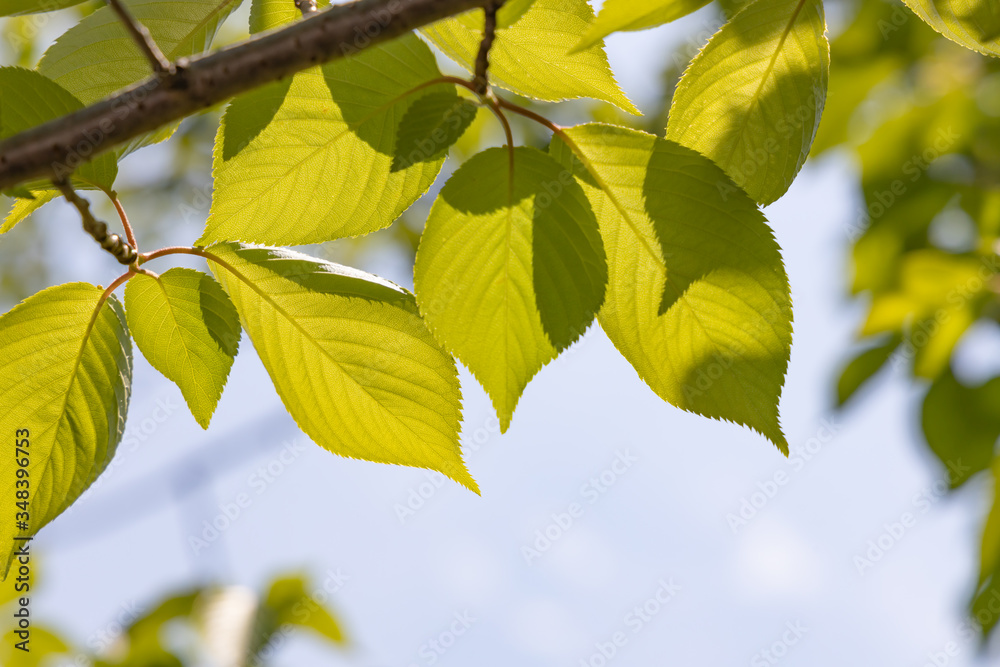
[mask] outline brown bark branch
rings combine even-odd
[[[495,38],[495,33],[497,25],[497,12],[505,0],[489,0],[484,7],[484,32],[475,64],[473,83],[476,91],[480,95],[485,95],[489,87],[487,72],[489,65],[489,53]]]
[[[419,27],[486,4],[490,0],[358,0],[349,4],[335,5],[288,26],[207,55],[176,63],[177,75],[167,77],[156,75],[84,109],[0,141],[0,191],[37,178],[63,179],[79,165],[123,143],[247,91],[315,65],[350,55],[370,46],[385,42]]]
[[[68,179],[54,180],[54,184],[68,201],[77,209],[81,217],[84,230],[94,238],[103,248],[114,256],[121,264],[126,265],[134,263],[138,258],[135,248],[116,234],[108,234],[107,224],[95,218],[90,210],[90,203],[78,195],[71,186]]]

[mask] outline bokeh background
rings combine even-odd
[[[482,498],[432,473],[338,458],[309,442],[286,413],[246,336],[210,429],[204,432],[189,414],[178,389],[150,367],[138,352],[126,438],[104,477],[34,541],[39,566],[33,618],[80,650],[122,652],[126,627],[174,595],[200,587],[227,586],[212,627],[217,637],[239,637],[239,625],[276,577],[296,573],[330,610],[349,641],[340,646],[307,629],[276,641],[260,664],[282,666],[577,665],[962,665],[989,664],[991,654],[965,621],[976,586],[983,521],[992,499],[991,481],[979,475],[952,493],[947,472],[924,443],[920,408],[930,379],[914,377],[911,363],[890,363],[840,409],[837,380],[861,333],[879,336],[870,313],[885,293],[898,293],[906,254],[918,250],[965,256],[993,241],[972,203],[970,186],[989,194],[995,154],[991,141],[1000,111],[1000,82],[991,63],[943,40],[896,2],[826,2],[834,49],[834,78],[818,149],[786,196],[765,210],[782,249],[792,288],[796,331],[780,414],[793,453],[788,459],[752,431],[687,414],[662,402],[645,386],[596,325],[529,384],[509,432],[501,436],[486,394],[464,370],[463,449]],[[126,158],[117,187],[144,247],[191,243],[208,213],[216,111],[186,121],[174,139]],[[584,102],[538,108],[565,124],[593,119],[622,121],[662,135],[672,87],[687,61],[724,20],[714,4],[669,26],[609,37],[608,56],[623,88],[646,115],[628,120],[607,107]],[[86,238],[71,207],[56,201],[0,239],[0,304],[5,310],[43,286],[77,280],[108,284],[120,270]],[[412,285],[413,246],[443,174],[431,192],[388,231],[304,250]],[[993,316],[978,311],[943,354],[962,383],[980,382],[1000,373],[1000,339]],[[907,158],[933,137],[943,113],[962,138],[921,174],[893,215],[866,216],[884,178],[897,179]],[[32,18],[3,20],[3,62],[33,65],[48,43],[93,6],[50,14],[25,46],[11,35],[28,35]],[[213,653],[189,623],[177,620],[156,627],[157,640],[190,665],[210,665]],[[446,172],[479,147],[501,142],[492,119],[484,116],[452,153]],[[246,34],[247,5],[225,26],[221,43]],[[887,227],[892,233],[860,260],[855,242]],[[858,285],[858,274],[881,261],[890,277]],[[548,137],[517,123],[520,140],[543,147]],[[574,502],[583,508],[570,524],[563,515]]]

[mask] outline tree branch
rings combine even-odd
[[[136,250],[126,241],[115,234],[108,234],[107,224],[95,218],[90,210],[90,203],[78,195],[73,189],[68,179],[61,179],[53,182],[63,195],[80,213],[84,230],[89,234],[106,250],[114,256],[121,264],[128,265],[134,263],[138,258]]]
[[[476,61],[473,81],[476,93],[484,96],[489,88],[487,73],[489,65],[489,53],[494,41],[497,22],[497,12],[505,0],[489,0],[484,7],[484,31]]]
[[[140,23],[133,16],[120,0],[107,0],[108,4],[117,15],[136,44],[150,63],[155,74],[173,73],[175,69],[156,44],[148,30]]]
[[[318,64],[351,55],[370,46],[383,43],[419,27],[486,4],[489,0],[359,0],[347,4],[335,5],[295,23],[210,54],[177,63],[178,73],[173,77],[154,76],[86,108],[0,141],[0,191],[37,178],[63,179],[79,165],[123,143],[247,91]]]

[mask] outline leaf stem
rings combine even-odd
[[[101,306],[119,286],[138,273],[138,271],[134,268],[131,269],[114,280],[108,287],[103,294],[98,304],[98,311]]]
[[[119,200],[116,192],[112,191],[108,195],[116,209],[120,218],[129,244],[138,251],[138,247],[132,226],[120,201]]]
[[[238,277],[242,278],[241,274],[227,262],[214,254],[196,247],[178,246],[172,246],[159,249],[155,251],[139,254],[139,265],[156,258],[173,254],[185,254],[197,256],[216,263],[225,268]]]

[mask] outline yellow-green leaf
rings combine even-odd
[[[68,30],[51,45],[39,63],[37,71],[54,80],[87,105],[150,76],[152,71],[149,63],[114,12],[108,7],[101,7]],[[172,61],[208,50],[219,28],[228,16],[239,7],[242,0],[125,0],[126,5],[137,21],[145,26],[164,55]],[[125,155],[142,146],[168,139],[178,125],[172,124],[155,132],[135,139],[116,151],[120,155]]]
[[[639,31],[670,22],[687,15],[708,4],[712,0],[606,0],[597,17],[581,40],[572,50],[577,51],[588,48],[598,43],[610,34],[620,31]]]
[[[72,94],[57,83],[37,72],[17,67],[0,67],[0,139],[6,138],[84,108],[83,103]],[[68,177],[71,173],[73,181],[83,188],[110,190],[117,175],[117,165],[112,155],[102,155],[89,162],[83,163],[90,155],[84,143],[79,153],[72,153],[64,164],[53,164],[55,176]],[[24,185],[32,191],[51,189],[51,184],[47,179]],[[18,220],[4,224],[3,231],[8,231]],[[37,207],[45,203],[46,199],[39,202]],[[29,209],[24,215],[31,214]]]
[[[433,205],[419,247],[414,268],[415,289],[422,314],[438,340],[471,370],[491,397],[503,432],[507,429],[517,403],[527,383],[548,362],[580,336],[591,323],[603,299],[608,269],[594,214],[572,175],[544,152],[520,146],[512,156],[506,148],[492,148],[470,159],[452,176]]]
[[[6,575],[20,538],[33,536],[74,502],[90,486],[111,460],[123,433],[130,391],[132,362],[131,345],[121,305],[113,296],[103,302],[101,288],[85,283],[72,283],[47,289],[32,296],[0,318],[0,406],[0,431],[11,438],[10,455],[0,459],[0,491],[6,499],[14,499],[17,490],[27,490],[28,517],[23,528],[12,500],[0,509],[0,573]],[[25,454],[15,459],[13,438],[17,438]],[[26,477],[17,472],[22,458],[26,458]],[[18,481],[28,479],[27,489]]]
[[[826,97],[830,57],[822,0],[756,0],[737,14],[715,34],[685,72],[674,95],[667,126],[667,137],[712,159],[756,201],[767,205],[785,193],[806,159],[818,127]]]
[[[557,101],[586,97],[607,101],[631,113],[639,113],[615,82],[602,43],[575,53],[569,53],[584,35],[595,15],[586,0],[536,0],[512,26],[498,29],[490,55],[489,79],[497,85],[521,95],[545,101]],[[438,22],[423,30],[424,34],[449,57],[472,73],[482,37],[484,14],[480,9],[471,14]]]
[[[415,101],[404,115],[400,124],[392,168],[394,172],[424,161],[433,160],[446,156],[449,148],[459,139],[475,118],[479,106],[472,102],[455,94],[454,90],[433,92]]]
[[[387,226],[428,189],[440,170],[443,158],[418,163],[393,173],[397,128],[408,107],[424,93],[404,94],[440,74],[431,50],[412,33],[387,44],[367,49],[353,56],[295,75],[286,93],[280,83],[236,99],[228,109],[216,141],[214,168],[215,190],[210,215],[199,244],[232,240],[287,245],[305,244],[368,233]]]
[[[187,268],[172,268],[157,278],[142,274],[134,276],[125,288],[125,304],[129,327],[137,346],[153,367],[178,385],[196,421],[207,429],[225,384],[238,348],[240,333],[239,317],[232,303],[219,284],[209,275]]]
[[[413,297],[400,288],[373,275],[285,250],[224,244],[208,249],[218,258],[209,264],[240,313],[241,320],[289,413],[310,438],[333,453],[353,458],[433,469],[478,492],[478,488],[462,461],[458,437],[461,414],[461,396],[455,363],[434,340],[419,315]]]
[[[1000,56],[1000,5],[994,0],[902,0],[905,4],[924,21],[934,29],[949,39],[965,47],[987,55]]]
[[[21,198],[15,199],[10,210],[5,218],[3,223],[0,227],[0,234],[6,233],[15,227],[19,223],[23,221],[46,204],[54,199],[58,196],[58,192],[54,190],[40,190],[32,192],[33,199]]]
[[[15,16],[55,11],[79,4],[85,0],[0,0],[0,16]]]
[[[733,186],[722,171],[708,159],[675,143],[621,127],[592,124],[567,129],[553,140],[552,155],[573,170],[596,212],[608,258],[608,290],[598,319],[611,340],[655,392],[670,404],[702,415],[746,425],[767,436],[783,453],[789,451],[779,423],[778,402],[790,354],[792,317],[789,288],[778,247],[762,213],[744,193]]]

